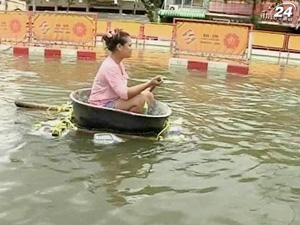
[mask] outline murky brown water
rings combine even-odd
[[[126,138],[125,142],[113,145],[98,145],[93,142],[93,134],[84,132],[72,132],[61,138],[52,138],[42,133],[34,133],[33,125],[47,119],[47,115],[40,111],[17,108],[13,105],[15,99],[53,104],[61,104],[67,101],[71,90],[90,86],[98,66],[98,62],[73,61],[71,58],[60,61],[48,61],[35,56],[29,59],[15,58],[0,52],[0,114],[0,224],[7,225],[83,225],[119,225],[156,225],[160,224],[185,225],[199,224],[220,225],[284,225],[300,225],[300,181],[299,177],[300,159],[300,92],[299,67],[292,66],[284,67],[260,63],[254,64],[252,68],[253,74],[247,78],[241,78],[219,74],[198,75],[180,70],[168,69],[169,52],[149,50],[136,50],[134,57],[126,62],[132,84],[160,74],[167,78],[165,84],[156,91],[157,98],[168,103],[173,109],[172,122],[183,121],[178,125],[182,133],[158,142],[146,139]]]

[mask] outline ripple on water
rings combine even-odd
[[[93,134],[81,132],[69,133],[62,138],[48,139],[40,135],[30,135],[33,123],[46,120],[45,115],[39,111],[20,109],[16,110],[13,103],[16,98],[50,104],[65,103],[71,90],[90,86],[94,78],[99,62],[87,62],[67,60],[57,61],[49,61],[41,59],[16,59],[0,54],[0,101],[1,105],[0,134],[0,164],[7,169],[0,172],[0,191],[1,195],[0,218],[15,224],[35,224],[39,223],[60,224],[81,224],[83,217],[86,224],[118,224],[117,218],[125,218],[122,224],[165,224],[169,222],[173,224],[194,224],[196,220],[206,224],[272,224],[276,225],[287,224],[293,220],[293,210],[298,213],[298,209],[294,208],[299,200],[299,169],[300,164],[299,115],[300,84],[298,80],[280,80],[272,68],[244,79],[237,79],[216,73],[205,76],[180,70],[168,70],[169,52],[137,51],[132,59],[128,59],[126,66],[131,77],[130,84],[140,83],[158,74],[166,77],[164,84],[155,90],[156,97],[170,105],[173,111],[170,121],[173,132],[160,141],[130,137],[124,138],[125,142],[116,145],[102,146],[93,144]],[[294,224],[299,222],[296,217]]]

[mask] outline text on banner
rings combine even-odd
[[[206,23],[182,22],[180,21],[176,23],[176,32],[175,36],[176,46],[176,50],[180,52],[191,53],[211,53],[215,54],[238,55],[243,55],[248,45],[248,39],[249,27],[245,26],[239,26],[218,24]]]

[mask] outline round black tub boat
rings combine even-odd
[[[70,95],[72,101],[74,118],[77,125],[84,128],[96,130],[108,130],[116,132],[120,132],[136,134],[156,134],[160,132],[164,127],[168,118],[172,112],[167,104],[156,100],[152,108],[151,106],[147,114],[140,114],[121,110],[104,107],[95,106],[88,103],[88,98],[90,94],[90,89],[80,89],[72,92]]]

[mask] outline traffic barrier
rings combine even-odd
[[[249,73],[249,65],[242,65],[232,64],[228,64],[227,69],[227,73],[235,74],[246,75]]]
[[[61,58],[61,50],[59,49],[46,49],[48,48],[44,49],[44,57],[47,58],[59,58],[57,59]]]
[[[170,59],[169,66],[179,66],[189,70],[194,70],[202,72],[210,72],[215,71],[238,75],[249,75],[249,66],[245,59],[247,49],[251,48],[251,39],[249,34],[252,29],[252,26],[243,24],[226,24],[219,22],[214,23],[206,21],[181,19],[175,19],[175,45],[173,49],[173,58]],[[245,63],[237,63],[233,61],[237,59],[240,61],[244,60]],[[213,59],[218,57],[218,61]]]
[[[29,51],[28,47],[13,47],[13,55],[16,56],[27,56],[29,55]]]
[[[175,38],[178,37],[178,28],[173,24],[158,24],[137,22],[125,21],[111,21],[97,20],[97,35],[101,36],[111,29],[120,28],[132,35],[133,37],[143,41],[142,44],[148,44],[147,40],[151,40],[151,45],[156,43],[160,45],[166,46],[166,43],[162,44],[161,41],[168,41],[167,45],[172,46],[173,43],[176,42]],[[300,38],[295,35],[291,35],[283,33],[253,30],[252,32],[252,41],[250,44],[253,49],[272,50],[283,52],[287,51],[296,53],[300,51]],[[242,30],[238,29],[238,36],[239,40],[249,40],[249,31],[253,28],[248,24],[240,24],[232,23],[230,24],[222,24],[227,26],[226,27],[222,32],[229,30],[228,27],[230,27],[230,33],[235,33],[232,28],[236,26],[240,27],[241,26],[247,27],[248,31],[246,33]],[[222,48],[207,45],[207,40],[211,44],[213,40],[209,38],[202,43],[206,46],[206,50],[212,49],[209,53],[214,54],[220,52],[227,56],[230,55],[234,55],[233,51],[224,50],[224,44],[221,44]],[[174,51],[178,51],[178,46],[186,45],[186,42],[193,39],[193,30],[188,26],[183,38],[177,40],[177,47]],[[204,51],[193,46],[189,48],[196,53],[200,52]],[[245,54],[245,50],[247,47],[244,42],[243,49],[237,54]],[[185,19],[178,19],[174,21],[181,21],[194,22],[196,21]],[[220,33],[217,29],[214,32],[215,37]],[[182,47],[183,51],[189,50],[186,46]],[[213,22],[214,26],[220,24],[219,22]],[[211,24],[211,22],[205,21],[204,22]],[[242,34],[242,39],[240,39],[240,34]],[[229,39],[233,41],[234,37]],[[213,43],[217,46],[217,42]],[[233,42],[228,45],[234,44]],[[197,22],[201,22],[198,19]],[[202,35],[206,35],[203,32]]]
[[[240,75],[244,76],[249,74],[249,65],[245,63],[244,64],[240,64],[233,62],[226,62],[210,61],[203,59],[199,59],[177,58],[171,58],[169,62],[169,66],[172,67],[180,67],[191,71],[208,72],[213,72],[215,71],[222,72],[235,75]]]
[[[96,52],[92,51],[86,51],[81,50],[77,51],[77,59],[82,60],[96,60]]]
[[[71,49],[65,48],[57,49],[53,49],[41,47],[32,47],[34,46],[26,47],[20,46],[16,46],[11,48],[11,53],[15,56],[21,56],[30,57],[34,55],[38,55],[42,56],[46,58],[59,59],[66,57],[73,57],[79,60],[96,60],[97,56],[96,51],[92,51],[80,49]],[[5,46],[1,45],[1,48],[5,48]],[[5,50],[7,54],[9,50]],[[7,49],[9,49],[9,47],[6,46]]]
[[[144,41],[136,43],[170,46],[175,42],[174,54],[181,57],[181,53],[193,57],[204,53],[208,56],[213,57],[217,55],[219,59],[226,57],[244,57],[249,46],[261,50],[275,50],[270,52],[277,58],[289,57],[298,58],[296,53],[300,53],[300,37],[297,35],[264,31],[251,31],[251,25],[232,24],[227,24],[215,22],[187,20],[185,19],[175,20],[176,24],[159,24],[125,21],[112,21],[96,20],[95,14],[88,14],[80,15],[71,13],[69,14],[42,12],[33,13],[21,12],[0,13],[0,42],[12,45],[16,45],[13,49],[13,55],[26,56],[30,55],[30,51],[32,45],[44,46],[43,55],[47,58],[61,58],[64,54],[60,48],[72,46],[78,49],[93,49],[96,44],[96,36],[105,34],[109,29],[120,28],[128,32],[135,38]],[[77,58],[81,59],[96,60],[96,53],[92,51],[80,50],[73,49]],[[191,61],[188,69],[196,69],[205,71],[216,66],[212,63],[208,64],[198,62],[193,64]],[[226,66],[229,72],[235,72],[237,67]],[[237,71],[243,70],[246,74],[246,69],[243,67]]]

